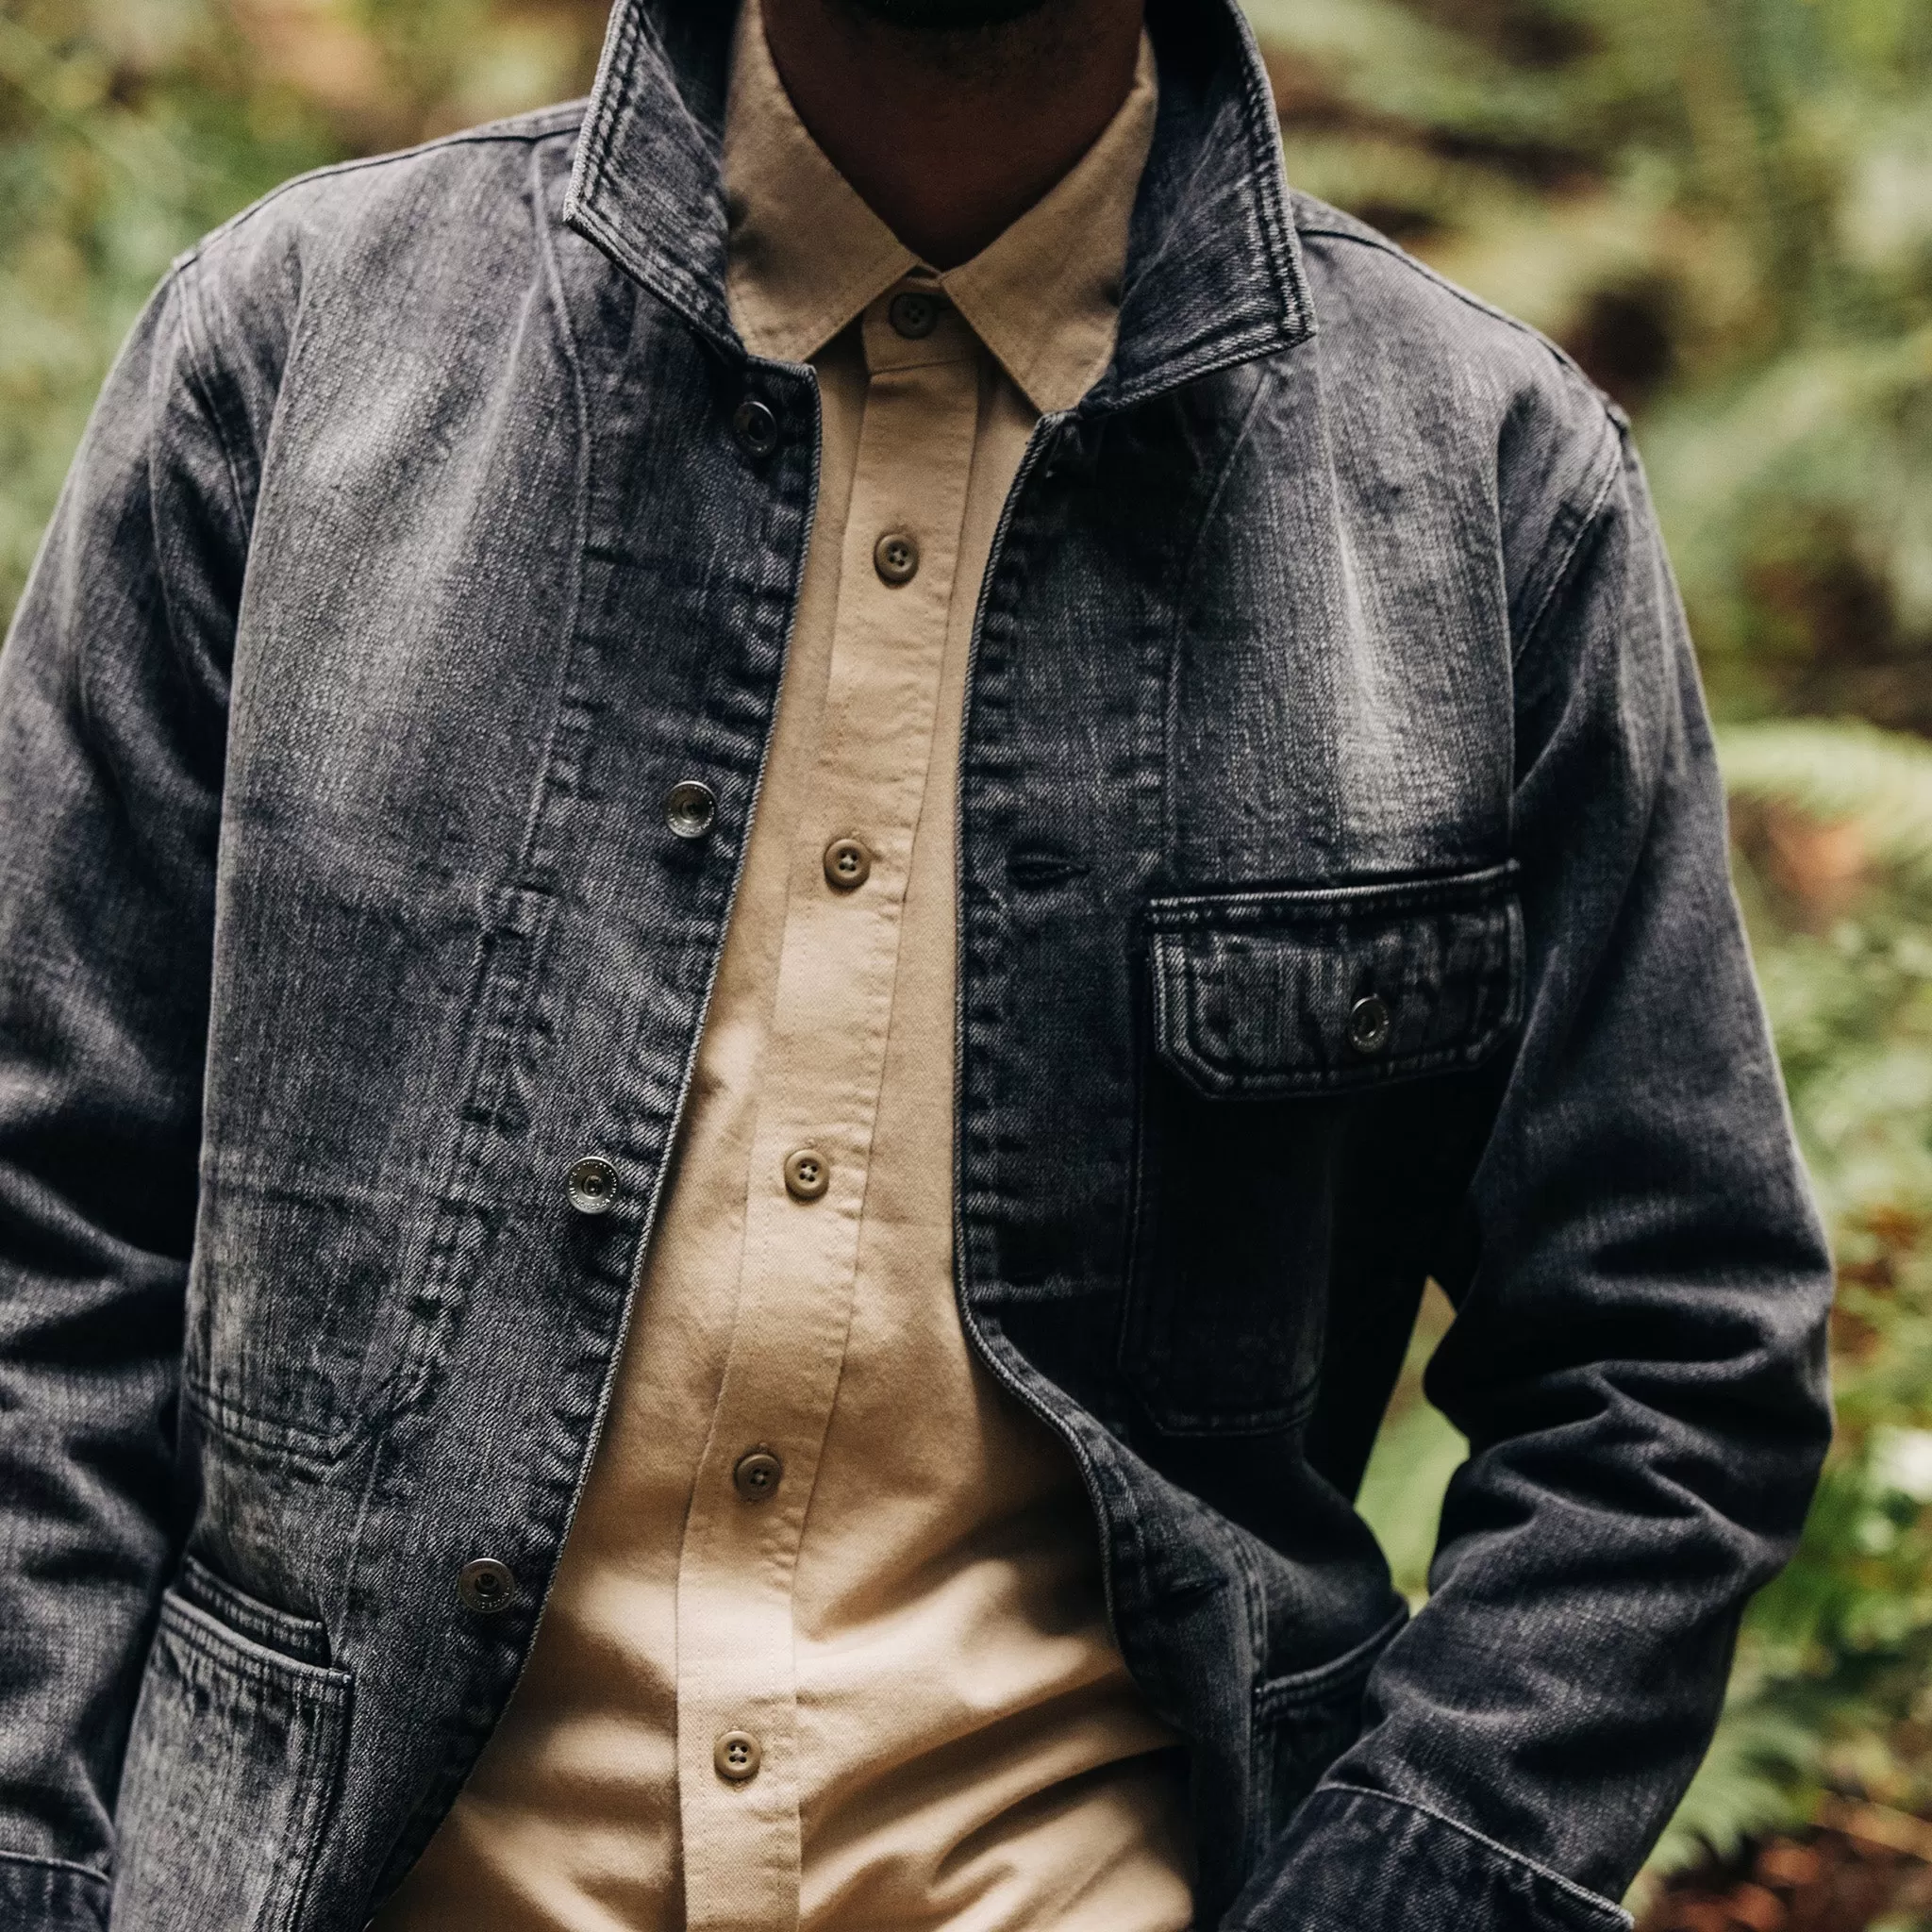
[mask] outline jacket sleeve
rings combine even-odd
[[[1681,1795],[1715,1726],[1742,1603],[1791,1553],[1830,1431],[1823,1349],[1830,1265],[1793,1137],[1729,881],[1722,790],[1683,615],[1635,456],[1615,435],[1552,596],[1517,648],[1513,847],[1520,865],[1528,973],[1524,1026],[1454,1247],[1436,1266],[1458,1313],[1428,1373],[1428,1393],[1472,1443],[1443,1509],[1430,1600],[1381,1659],[1368,1687],[1364,1732],[1296,1816],[1231,1923],[1275,1932],[1386,1932],[1451,1925],[1473,1932],[1610,1931],[1628,1921],[1616,1901]]]
[[[174,1440],[186,1274],[192,1234],[227,677],[245,540],[238,494],[193,370],[178,275],[151,301],[108,379],[0,659],[0,1923],[20,1932],[61,1932],[106,1923],[116,1786],[152,1618],[175,1546]]]

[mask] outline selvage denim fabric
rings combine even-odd
[[[1077,410],[1043,422],[1014,490],[982,600],[961,773],[958,1257],[963,1320],[989,1368],[1063,1435],[1095,1502],[1116,1633],[1141,1686],[1191,1746],[1202,1924],[1300,1932],[1601,1927],[1708,1739],[1741,1600],[1790,1552],[1829,1427],[1820,1343],[1829,1279],[1727,885],[1721,793],[1683,621],[1624,425],[1552,349],[1284,184],[1264,75],[1233,11],[1167,0],[1150,11],[1163,83],[1110,370]],[[625,0],[591,101],[291,185],[182,260],[109,378],[0,664],[0,1915],[30,1932],[355,1932],[434,1830],[516,1681],[586,1469],[670,1154],[756,793],[812,508],[817,406],[808,370],[746,359],[725,319],[717,155],[729,9]],[[1474,1445],[1447,1501],[1430,1605],[1408,1622],[1351,1498],[1429,1273],[1458,1305],[1430,1391]],[[477,1616],[452,1586],[475,1555],[512,1568],[508,1607]],[[609,1212],[574,1213],[563,1174],[586,1152],[618,1174]],[[674,837],[660,800],[688,776],[717,796],[708,836]],[[776,414],[775,449],[741,448],[730,423],[748,392]]]

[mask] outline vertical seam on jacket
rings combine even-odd
[[[1596,526],[1623,468],[1624,436],[1614,421],[1606,415],[1604,424],[1610,432],[1607,446],[1612,455],[1583,515],[1579,520],[1549,585],[1524,628],[1522,638],[1512,651],[1512,665],[1520,664],[1533,644],[1541,640],[1542,626],[1573,581],[1587,536]]]
[[[180,316],[184,376],[212,431],[227,475],[235,517],[245,541],[252,533],[253,513],[237,469],[230,434],[225,423],[206,369],[210,358],[204,345],[199,325],[203,293],[189,271],[198,266],[198,258],[173,271]]]
[[[162,618],[178,659],[186,650],[184,629],[178,619],[159,535],[158,501],[159,425],[158,408],[164,318],[172,311],[179,326],[182,344],[181,358],[192,399],[208,425],[223,456],[225,472],[239,513],[241,497],[231,456],[192,361],[193,355],[179,270],[172,270],[159,290],[153,328],[149,336],[143,388],[146,420],[142,437],[148,548],[160,597]],[[80,729],[87,743],[98,747],[89,675],[94,656],[88,637],[81,640],[74,654],[74,685]]]
[[[1165,691],[1163,694],[1161,834],[1165,850],[1158,858],[1170,860],[1177,849],[1178,832],[1174,817],[1173,778],[1179,704],[1180,662],[1189,612],[1188,591],[1195,578],[1206,540],[1238,458],[1246,446],[1263,399],[1275,377],[1272,362],[1261,370],[1252,395],[1208,494],[1189,542],[1176,580],[1175,608],[1170,631]]]

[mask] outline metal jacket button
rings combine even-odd
[[[891,326],[903,339],[919,340],[930,334],[938,320],[941,303],[935,296],[922,291],[908,291],[894,296],[889,306],[888,316]]]
[[[458,1573],[457,1589],[459,1599],[468,1609],[479,1615],[492,1615],[508,1607],[516,1594],[515,1577],[508,1566],[495,1558],[478,1557],[465,1562]]]
[[[919,569],[920,552],[916,538],[905,531],[889,531],[878,538],[874,551],[874,562],[877,575],[887,585],[899,586],[910,581]]]
[[[1391,1029],[1391,1018],[1390,1008],[1381,997],[1371,994],[1357,1001],[1350,1011],[1347,1029],[1349,1041],[1357,1053],[1369,1058],[1379,1054],[1388,1046]]]
[[[614,1203],[618,1185],[616,1170],[608,1160],[596,1156],[585,1156],[573,1162],[566,1178],[569,1205],[581,1215],[595,1216],[607,1212]]]
[[[841,891],[854,891],[864,884],[870,874],[873,859],[867,847],[856,838],[842,837],[828,843],[824,856],[824,876],[831,887]]]
[[[816,1149],[806,1148],[794,1151],[786,1157],[783,1169],[786,1187],[792,1196],[801,1201],[815,1201],[826,1192],[829,1183],[829,1163]]]
[[[761,1763],[761,1748],[757,1739],[747,1732],[734,1729],[720,1735],[714,1745],[714,1766],[721,1779],[733,1784],[744,1784],[756,1777]]]
[[[748,397],[739,402],[732,418],[733,433],[741,446],[748,455],[759,458],[769,456],[776,446],[779,439],[778,424],[774,413],[765,403],[755,397]]]
[[[748,1452],[739,1459],[733,1470],[733,1482],[741,1499],[753,1503],[764,1501],[775,1492],[782,1479],[783,1466],[779,1457],[760,1447]]]
[[[664,798],[665,824],[677,838],[697,841],[711,829],[716,814],[716,797],[711,789],[701,781],[687,778],[672,786]]]

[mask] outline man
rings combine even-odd
[[[1710,1735],[1740,1603],[1790,1548],[1827,1431],[1820,1341],[1828,1278],[1727,888],[1720,794],[1689,644],[1624,423],[1556,351],[1285,184],[1264,72],[1226,0],[621,0],[591,100],[286,188],[178,263],[111,375],[0,666],[0,1917],[31,1932],[762,1926],[1604,1932]],[[1428,1275],[1457,1306],[1430,1386],[1473,1446],[1446,1505],[1430,1603],[1409,1622],[1352,1498]]]

